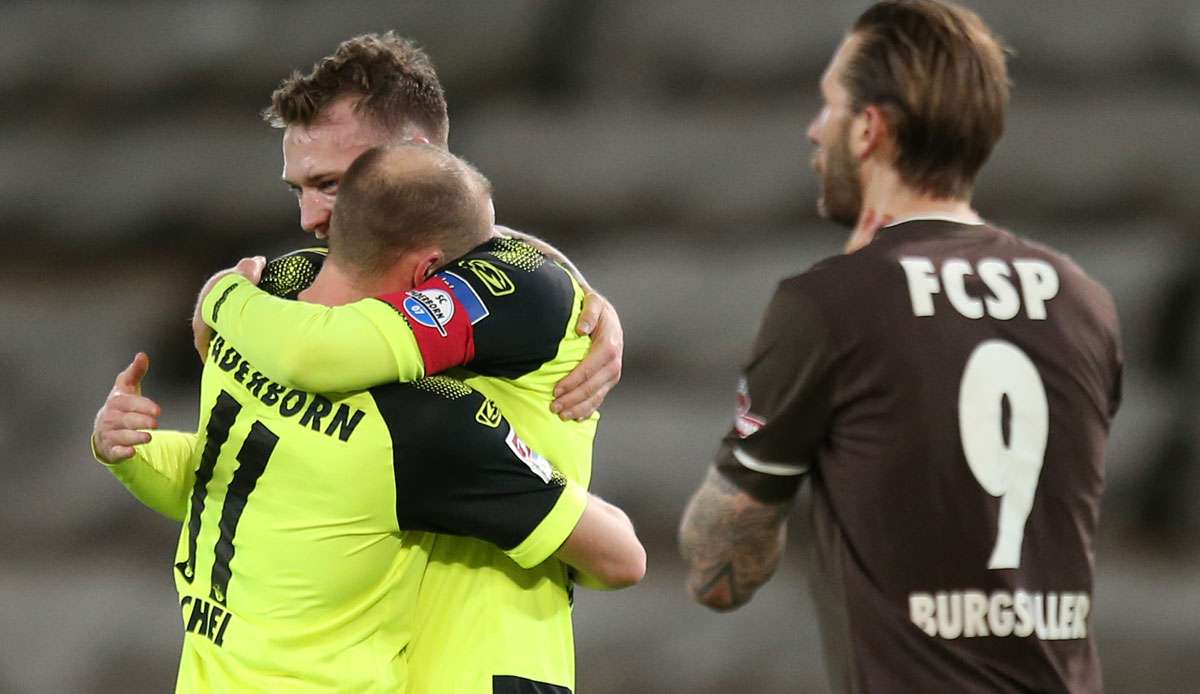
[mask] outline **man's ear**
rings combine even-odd
[[[892,146],[892,136],[890,124],[885,111],[873,104],[867,106],[859,113],[854,116],[851,122],[849,136],[851,153],[860,161],[866,160],[874,154],[890,150]]]
[[[484,214],[486,218],[487,226],[491,228],[496,226],[495,221],[495,214],[494,201],[492,197],[488,196],[484,210]]]
[[[445,254],[442,249],[435,247],[429,247],[417,250],[416,262],[413,267],[413,287],[420,285],[441,268],[445,261]]]

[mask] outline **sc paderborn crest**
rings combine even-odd
[[[454,301],[448,292],[440,289],[410,290],[402,303],[403,311],[416,323],[425,327],[436,329],[441,336],[448,336],[445,327],[453,318],[455,311]]]

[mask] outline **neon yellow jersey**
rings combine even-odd
[[[433,545],[453,532],[485,539],[514,566],[538,566],[569,536],[586,505],[586,491],[564,478],[517,436],[494,403],[454,379],[438,377],[346,395],[319,395],[274,384],[221,337],[213,341],[202,379],[199,436],[159,433],[130,460],[110,467],[140,500],[184,522],[176,555],[175,572],[185,636],[176,691],[399,692],[408,685],[407,654],[418,612],[417,595]]]
[[[584,292],[569,274],[522,241],[496,237],[448,265],[416,289],[333,308],[279,299],[235,275],[220,281],[201,309],[207,322],[238,345],[256,366],[288,387],[334,391],[374,386],[445,370],[498,403],[523,440],[547,457],[569,479],[585,487],[589,482],[597,415],[582,422],[563,422],[549,410],[555,384],[581,361],[591,340],[574,334]],[[419,627],[410,652],[412,692],[490,693],[531,681],[568,689],[574,687],[574,647],[570,609],[570,584],[565,566],[554,559],[531,570],[522,570],[493,546],[468,538],[438,537],[433,546],[416,613]],[[324,260],[321,251],[308,250],[271,262],[263,286],[274,284],[282,268],[303,262],[317,267]],[[312,277],[316,272],[287,270],[291,277]]]

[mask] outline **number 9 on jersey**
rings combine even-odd
[[[1020,564],[1022,543],[1027,519],[1032,507],[1044,459],[1049,427],[1048,403],[1042,380],[1032,360],[1014,344],[1001,340],[987,340],[978,345],[969,358],[963,373],[959,395],[959,425],[964,454],[971,471],[979,483],[990,495],[1001,498],[997,538],[988,563],[988,569],[1016,569]],[[1005,399],[1010,411],[1009,435],[1006,443],[1003,428]]]

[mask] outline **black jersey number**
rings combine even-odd
[[[229,484],[219,522],[219,536],[214,549],[214,562],[212,568],[210,598],[224,606],[230,575],[230,564],[235,552],[234,538],[248,497],[261,477],[278,441],[278,436],[256,420],[236,456],[238,465]],[[187,559],[176,564],[177,569],[189,584],[195,579],[196,545],[201,526],[201,516],[205,507],[207,492],[219,454],[242,407],[233,396],[222,390],[212,408],[206,430],[206,442],[196,474],[191,500],[191,511],[188,521],[188,550]]]
[[[988,565],[988,569],[1014,569],[1019,567],[1026,522],[1032,508],[1043,464],[1049,429],[1049,408],[1043,382],[1032,360],[1017,346],[1002,340],[987,340],[978,345],[970,356],[962,376],[959,397],[959,426],[964,453],[971,471],[979,483],[990,495],[1001,498],[996,541]],[[1003,427],[1005,401],[1009,409],[1009,434],[1006,442]]]

